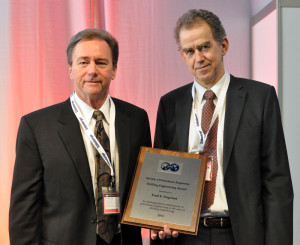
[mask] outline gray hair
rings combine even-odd
[[[106,30],[93,28],[95,29],[86,29],[77,33],[77,34],[72,37],[67,48],[67,53],[68,63],[71,67],[72,65],[72,57],[73,51],[75,47],[80,41],[85,40],[85,41],[90,40],[98,39],[103,40],[108,44],[111,50],[112,56],[112,62],[114,67],[117,65],[119,53],[119,48],[117,40],[108,32]]]
[[[180,32],[182,28],[188,29],[198,25],[199,24],[204,21],[209,25],[212,31],[213,36],[216,41],[221,44],[223,40],[224,37],[226,37],[226,33],[224,28],[219,18],[213,13],[209,11],[201,9],[193,9],[191,10],[190,10],[184,14],[177,20],[176,25],[174,29],[174,35],[177,43],[180,47]]]

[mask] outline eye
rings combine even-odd
[[[88,63],[86,61],[83,61],[79,62],[79,65],[86,65]]]
[[[101,66],[102,67],[107,65],[107,62],[103,61],[100,61],[96,62],[97,67],[98,66]]]
[[[202,51],[206,51],[211,47],[209,45],[205,45],[203,46],[202,46],[200,50]]]
[[[194,50],[193,49],[189,49],[184,52],[186,56],[190,57],[194,54]]]

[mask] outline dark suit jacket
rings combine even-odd
[[[62,103],[34,112],[22,117],[18,133],[16,152],[16,158],[12,188],[10,210],[9,225],[11,245],[34,244],[52,245],[56,244],[65,245],[96,245],[96,219],[95,204],[90,169],[80,128],[79,123],[71,108],[70,99]],[[119,152],[120,186],[121,213],[123,211],[139,151],[140,146],[151,146],[151,138],[148,117],[145,111],[121,100],[113,99],[116,109],[116,117],[115,122],[116,136]],[[121,225],[122,244],[142,244],[140,228],[131,226]]]
[[[224,130],[223,155],[223,164],[224,182],[234,238],[237,245],[277,245],[281,244],[292,245],[293,217],[293,192],[285,143],[277,97],[274,88],[265,84],[231,76],[230,84],[227,92]],[[191,92],[192,84],[188,84],[169,93],[161,98],[158,111],[154,147],[187,152],[192,99]],[[188,236],[180,234],[176,244],[196,244],[196,238],[188,242]]]

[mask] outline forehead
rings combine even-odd
[[[98,56],[104,58],[112,58],[111,51],[109,46],[106,41],[105,41],[101,39],[94,39],[90,40],[82,40],[77,43],[73,50],[72,57],[73,59],[76,58],[83,56],[88,57],[94,57]]]
[[[212,31],[210,27],[205,21],[202,22],[189,28],[183,28],[180,30],[179,37],[181,47],[183,47],[187,45],[198,44],[205,42],[211,42],[215,41],[213,35]]]

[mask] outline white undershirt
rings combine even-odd
[[[226,104],[226,99],[224,103],[220,112],[219,117],[217,136],[217,148],[218,168],[218,172],[216,182],[215,196],[213,205],[208,209],[201,213],[201,217],[208,216],[220,217],[229,216],[228,206],[226,196],[224,184],[223,167],[223,146],[224,124],[224,120]],[[190,121],[189,139],[188,146],[188,152],[199,154],[198,146],[200,139],[199,135],[197,132],[194,120],[194,109],[192,105]],[[200,120],[199,124],[201,125],[202,109],[206,101],[203,97],[206,89],[200,85],[194,80],[193,90],[195,86],[198,99],[198,104],[196,108],[198,108],[197,114]],[[226,70],[224,76],[210,89],[215,93],[216,97],[214,100],[214,104],[217,105],[218,100],[220,96],[222,90],[224,86],[225,80],[230,80],[230,75]]]
[[[111,139],[110,132],[115,129],[115,125],[111,124],[112,118],[110,118],[110,115],[115,115],[115,112],[112,112],[112,110],[115,110],[115,107],[110,105],[113,101],[108,94],[107,98],[102,106],[99,110],[103,113],[105,118],[103,121],[104,128],[110,140],[111,160],[114,167],[116,183],[116,190],[119,191],[119,160],[118,147],[116,143],[116,139]],[[85,147],[88,159],[91,175],[93,186],[93,191],[95,196],[96,185],[97,185],[96,181],[95,166],[96,165],[95,160],[96,153],[97,153],[95,148],[92,144],[81,125],[80,127]],[[86,121],[90,129],[94,132],[94,128],[97,120],[92,117],[95,109],[91,107],[79,98],[75,92],[74,99],[82,115]],[[116,149],[113,152],[112,149]]]

